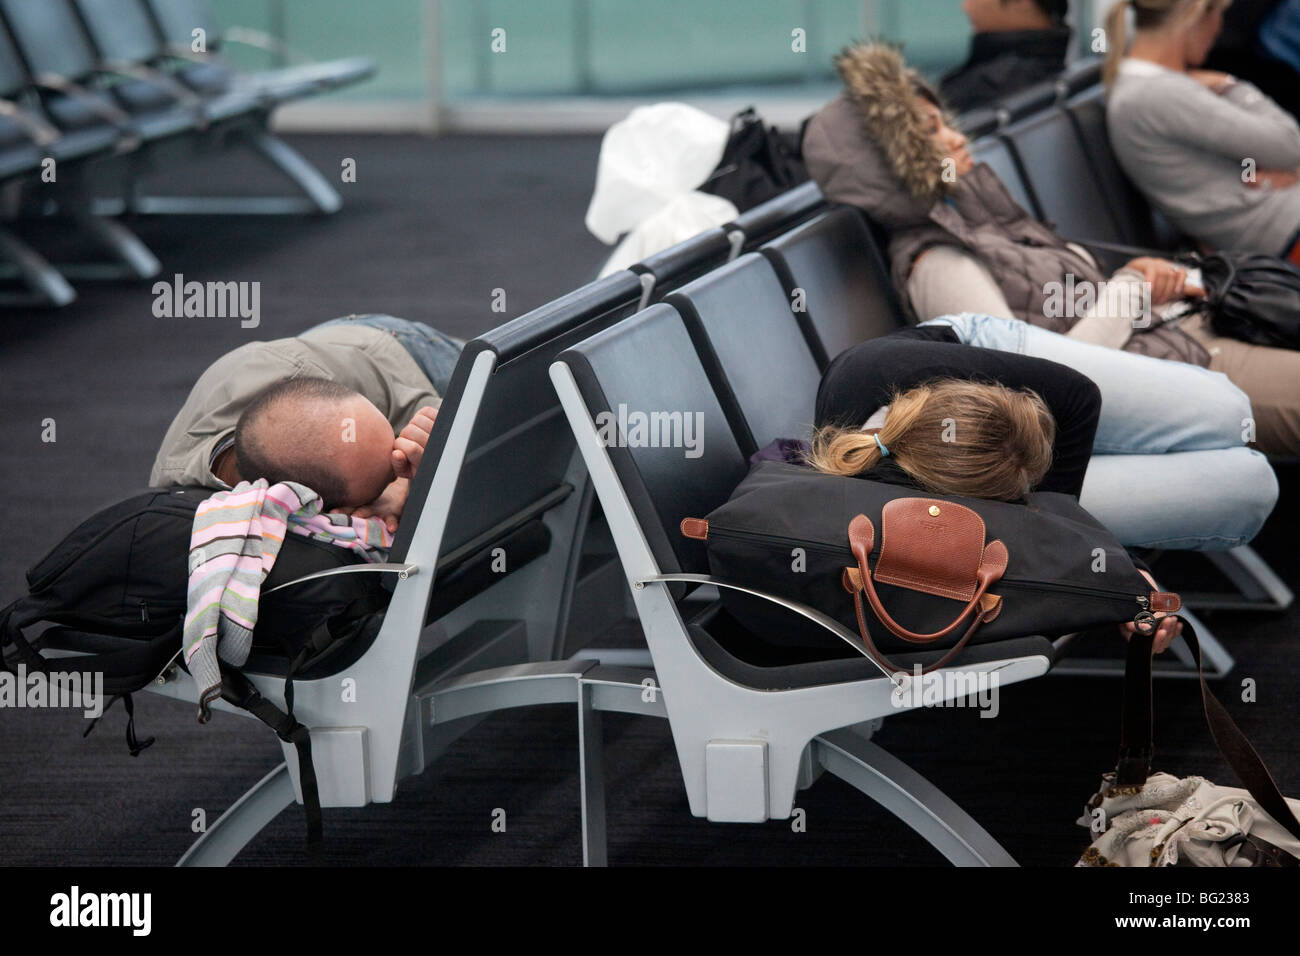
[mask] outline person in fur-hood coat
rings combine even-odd
[[[958,247],[977,259],[995,282],[1011,316],[1065,334],[1077,320],[1045,306],[1053,284],[1060,285],[1068,274],[1077,282],[1099,283],[1106,278],[1086,249],[1065,240],[1018,205],[996,173],[987,165],[974,162],[966,151],[966,137],[954,129],[936,94],[917,73],[906,66],[897,48],[881,43],[867,43],[847,48],[834,59],[845,90],[808,121],[802,152],[811,175],[829,200],[857,206],[887,233],[892,281],[914,320],[933,317],[915,314],[907,282],[919,257],[936,246]],[[1135,330],[1123,347],[1127,350],[1207,366],[1210,357],[1196,340],[1174,328],[1155,325]]]

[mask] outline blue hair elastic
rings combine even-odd
[[[878,433],[874,433],[873,437],[881,453],[882,457],[888,457],[890,453],[888,449],[881,440]]]

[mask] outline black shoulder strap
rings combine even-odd
[[[1300,840],[1300,824],[1265,765],[1249,741],[1208,687],[1203,673],[1201,649],[1193,625],[1184,618],[1182,635],[1196,659],[1205,715],[1216,744],[1246,789],[1270,816],[1296,838]],[[1126,670],[1124,692],[1125,698],[1116,786],[1142,786],[1149,774],[1153,750],[1151,649],[1154,635],[1138,632],[1131,638]]]
[[[281,740],[294,745],[298,756],[299,778],[307,824],[308,855],[314,862],[319,862],[323,833],[322,816],[318,787],[311,751],[309,730],[292,716],[292,703],[287,714],[262,696],[244,674],[231,666],[222,666],[222,698],[247,711],[273,730]]]

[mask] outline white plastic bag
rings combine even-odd
[[[658,213],[676,199],[697,189],[719,164],[730,132],[729,124],[688,105],[670,102],[636,108],[624,119],[612,125],[603,138],[594,190],[585,221],[588,229],[604,243],[611,244]]]
[[[729,200],[706,193],[694,191],[676,197],[630,232],[613,252],[599,273],[600,278],[641,261],[648,256],[692,237],[705,230],[734,220],[739,212]]]

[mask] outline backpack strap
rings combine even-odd
[[[230,666],[222,666],[222,698],[248,712],[272,729],[282,741],[293,744],[298,755],[299,778],[307,824],[308,853],[313,862],[319,862],[323,833],[322,817],[317,780],[312,759],[309,730],[292,716],[292,702],[287,714],[264,698],[242,672]]]
[[[90,724],[83,733],[83,739],[87,737],[95,728],[100,720],[118,699],[122,699],[127,714],[126,735],[127,746],[131,756],[136,757],[155,742],[156,738],[148,737],[141,743],[136,734],[135,728],[134,703],[130,693],[114,695],[105,706],[100,716],[93,718]]]
[[[0,633],[6,646],[12,644],[18,651],[18,660],[32,670],[46,674],[63,673],[103,674],[103,692],[117,696],[133,693],[149,685],[170,663],[180,646],[181,624],[148,640],[132,641],[120,650],[55,658],[47,658],[31,645],[22,633],[22,627],[33,622],[5,618],[6,609],[0,615]],[[64,638],[95,637],[91,632],[57,625],[50,629]],[[13,670],[6,664],[0,669]]]
[[[0,670],[12,671],[4,657],[3,651],[12,644],[17,649],[18,655],[26,664],[47,673],[45,660],[27,641],[22,633],[22,628],[40,619],[39,615],[29,614],[25,617],[17,615],[18,607],[25,599],[21,598],[0,610]]]
[[[284,683],[285,711],[281,710],[261,695],[241,671],[226,664],[222,665],[222,698],[248,712],[272,729],[281,740],[294,745],[298,758],[300,783],[307,826],[308,855],[313,862],[319,862],[323,836],[323,821],[319,797],[319,789],[311,751],[309,729],[294,718],[294,694],[293,679],[300,669],[335,642],[336,636],[330,628],[331,620],[351,619],[385,608],[388,603],[386,598],[371,595],[359,598],[350,603],[342,614],[320,622],[313,630],[309,638],[289,664]]]
[[[293,682],[297,673],[334,645],[340,638],[335,629],[340,621],[355,622],[387,607],[389,601],[388,596],[364,595],[353,600],[340,612],[318,623],[290,663],[285,677],[284,698],[289,716],[293,714],[294,702]]]
[[[1196,659],[1205,716],[1216,745],[1249,793],[1272,818],[1292,835],[1300,840],[1300,821],[1292,811],[1267,768],[1250,742],[1209,688],[1203,673],[1201,649],[1193,625],[1183,617],[1183,637]],[[1144,633],[1140,630],[1131,637],[1126,669],[1124,692],[1125,699],[1116,782],[1118,786],[1142,786],[1149,774],[1152,755],[1152,711],[1151,650],[1155,633]]]
[[[23,627],[41,619],[40,613],[29,613],[26,618],[14,616],[21,599],[0,610],[0,651],[11,645],[17,649],[20,661],[32,669],[48,676],[51,672],[62,673],[100,674],[103,679],[103,692],[113,695],[83,733],[83,738],[89,735],[116,701],[121,697],[127,714],[126,743],[133,758],[156,742],[154,737],[139,740],[136,733],[132,693],[148,685],[165,669],[174,655],[180,636],[179,625],[146,642],[135,642],[119,651],[64,657],[48,660],[28,642],[22,632]],[[56,625],[53,629],[65,636],[91,636],[86,632]],[[13,671],[0,653],[0,670]]]

